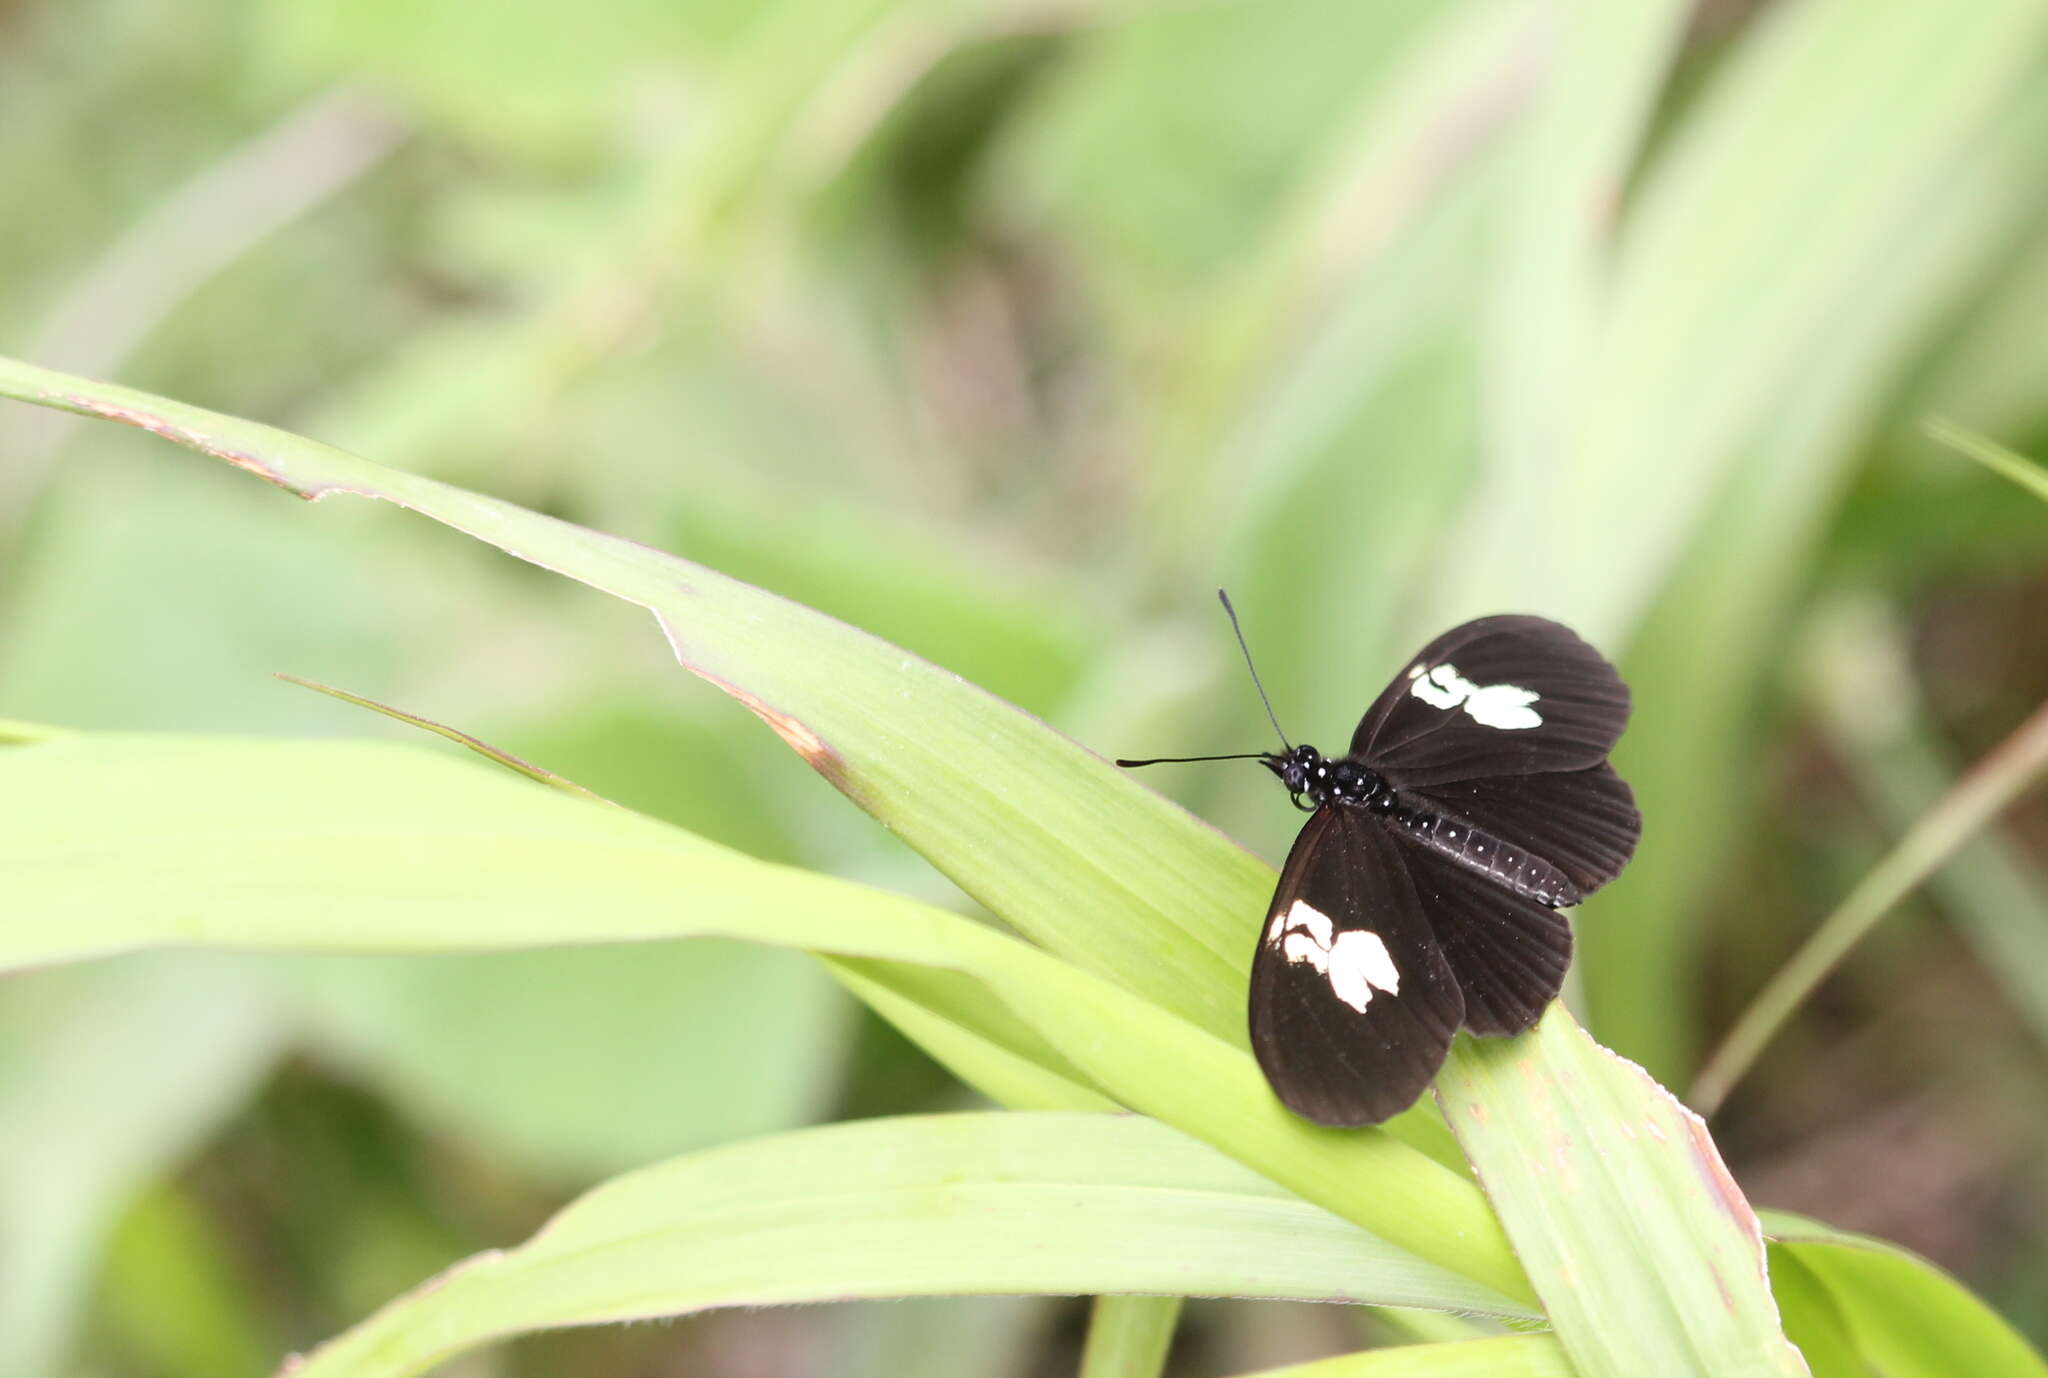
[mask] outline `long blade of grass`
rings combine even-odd
[[[1750,1002],[1701,1071],[1687,1099],[1706,1114],[1716,1110],[1763,1049],[1826,976],[1876,923],[2048,772],[2048,705],[2043,705],[1948,791],[1817,927],[1811,936]]]
[[[471,951],[713,935],[947,971],[977,983],[1061,1060],[1119,1103],[1175,1125],[1389,1241],[1520,1300],[1530,1293],[1489,1209],[1473,1183],[1385,1132],[1334,1133],[1307,1125],[1277,1105],[1248,1053],[1069,963],[979,923],[853,883],[755,860],[645,817],[588,803],[428,752],[372,743],[82,737],[0,752],[0,868],[9,902],[0,925],[0,969],[176,944],[319,952]],[[976,1032],[1000,1043],[1005,1025],[991,1020]]]
[[[1886,828],[1903,837],[1956,780],[1960,770],[1938,739],[1907,661],[1904,628],[1875,604],[1851,601],[1820,614],[1812,641],[1822,663],[1836,666],[1835,673],[1814,675],[1818,725],[1851,778]],[[2048,1047],[2048,881],[2033,863],[2021,839],[1989,825],[1958,848],[1952,860],[1928,876],[1928,888],[1952,922],[1977,951],[1980,963],[2034,1030],[2036,1038]]]
[[[384,499],[423,513],[518,556],[651,610],[685,667],[742,701],[840,790],[896,832],[988,908],[1046,947],[1231,1041],[1243,1041],[1241,994],[1255,923],[1271,881],[1264,865],[1084,749],[940,668],[842,623],[687,561],[450,486],[398,472],[269,427],[123,389],[0,359],[0,394],[135,425],[219,458],[312,500],[343,493]]]
[[[1483,1288],[1415,1261],[1156,1123],[1127,1116],[1004,1113],[854,1122],[732,1145],[625,1175],[578,1199],[519,1248],[477,1256],[392,1303],[289,1370],[299,1378],[404,1378],[487,1340],[538,1328],[677,1315],[708,1308],[922,1295],[1118,1292],[1385,1300],[1486,1311],[1503,1305]]]
[[[544,785],[595,803],[617,806],[581,785],[483,741],[469,733],[410,712],[349,691],[291,674],[279,673],[276,677],[432,733]]]
[[[1932,417],[1923,427],[1929,437],[1962,453],[2042,499],[2048,502],[2048,472],[2036,462],[1946,419]]]

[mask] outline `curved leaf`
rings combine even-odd
[[[487,1340],[530,1329],[683,1314],[707,1308],[919,1295],[1119,1292],[1305,1298],[1527,1314],[1508,1301],[1442,1270],[1418,1262],[1154,1122],[1127,1116],[1003,1113],[864,1121],[789,1134],[692,1155],[618,1178],[571,1204],[521,1247],[471,1259],[393,1303],[291,1369],[300,1378],[402,1378]]]
[[[1774,1277],[1780,1260],[1789,1257],[1824,1289],[1839,1323],[1867,1368],[1891,1378],[1952,1378],[1956,1375],[1996,1375],[2000,1378],[2041,1378],[2048,1373],[2048,1361],[2004,1320],[1941,1268],[1896,1245],[1843,1231],[1785,1212],[1767,1211],[1762,1220],[1771,1237]]]
[[[1397,1245],[1520,1299],[1529,1294],[1490,1210],[1472,1183],[1389,1134],[1317,1130],[1274,1102],[1249,1053],[1024,942],[958,916],[856,884],[748,858],[675,828],[418,749],[363,742],[266,742],[143,736],[74,738],[0,752],[0,873],[11,902],[0,922],[0,969],[169,944],[343,952],[483,950],[698,936],[737,938],[954,972],[977,983],[1012,1016],[978,1028],[998,1048],[1021,1026],[1032,1038],[1006,1050],[1021,1065],[1040,1043],[1118,1102],[1178,1126]],[[953,985],[944,1014],[965,1021],[973,1012]]]

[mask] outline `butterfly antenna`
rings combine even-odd
[[[1225,590],[1218,588],[1218,596],[1229,619],[1255,686],[1271,722],[1287,750],[1291,752],[1293,748],[1279,724],[1269,699],[1258,676],[1238,618]]]
[[[1164,763],[1180,763],[1243,759],[1266,759],[1266,753],[1243,753],[1239,754],[1204,756],[1189,758],[1156,758],[1140,760],[1124,759],[1117,759],[1115,765],[1124,768],[1132,768]]]

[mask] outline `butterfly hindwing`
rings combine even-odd
[[[1411,846],[1403,858],[1446,965],[1460,990],[1464,1026],[1480,1036],[1516,1035],[1533,1025],[1560,991],[1572,955],[1573,934],[1562,913],[1502,887],[1470,869],[1435,854]]]
[[[1281,1100],[1297,1113],[1320,1124],[1346,1127],[1377,1123],[1410,1106],[1438,1071],[1465,1011],[1457,982],[1439,947],[1398,842],[1365,812],[1341,804],[1318,808],[1298,837],[1284,868],[1255,954],[1250,985],[1250,1036],[1260,1066]]]
[[[1610,663],[1571,630],[1555,622],[1529,615],[1500,615],[1467,622],[1437,637],[1406,663],[1364,715],[1352,740],[1351,754],[1403,788],[1490,776],[1581,770],[1600,764],[1618,738],[1629,716],[1629,692]]]

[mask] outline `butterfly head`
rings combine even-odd
[[[1316,748],[1306,744],[1292,746],[1283,753],[1269,753],[1260,757],[1261,762],[1279,778],[1288,791],[1297,808],[1308,811],[1320,805],[1328,789],[1330,768]]]

